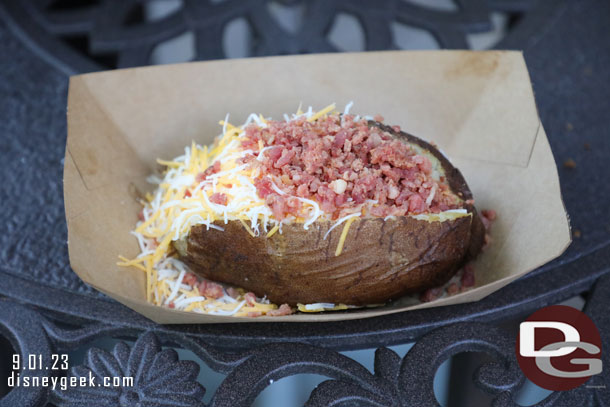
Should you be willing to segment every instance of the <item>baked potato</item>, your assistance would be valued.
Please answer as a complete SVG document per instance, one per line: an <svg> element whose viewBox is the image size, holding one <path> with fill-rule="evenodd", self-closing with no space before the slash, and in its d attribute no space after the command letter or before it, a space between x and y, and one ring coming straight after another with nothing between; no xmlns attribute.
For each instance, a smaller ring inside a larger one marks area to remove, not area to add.
<svg viewBox="0 0 610 407"><path fill-rule="evenodd" d="M282 231L269 237L265 233L254 237L241 220L214 221L225 230L218 230L202 224L192 226L186 235L172 243L178 257L196 273L210 280L235 285L254 292L259 297L265 296L277 304L343 303L353 305L378 304L446 283L464 263L478 254L483 246L485 230L474 206L472 194L461 173L433 145L393 127L370 120L367 126L381 130L429 159L436 177L444 182L455 197L461 210L401 216L374 216L370 214L353 218L347 229L339 227L332 230L335 220L320 218L305 229L302 222L288 222L282 225ZM336 256L338 246L343 247Z"/></svg>

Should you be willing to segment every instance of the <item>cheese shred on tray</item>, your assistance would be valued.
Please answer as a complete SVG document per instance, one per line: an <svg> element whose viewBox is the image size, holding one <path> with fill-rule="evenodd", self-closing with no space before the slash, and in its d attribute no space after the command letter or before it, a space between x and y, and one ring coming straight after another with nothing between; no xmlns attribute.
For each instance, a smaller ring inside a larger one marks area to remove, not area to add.
<svg viewBox="0 0 610 407"><path fill-rule="evenodd" d="M334 256L340 256L351 224L357 217L369 215L377 217L410 216L464 216L466 211L444 182L433 175L436 170L426 156L412 151L404 143L384 138L375 132L370 132L367 119L349 114L351 102L340 115L333 104L315 113L311 108L285 117L285 121L274 121L252 113L242 126L234 126L228 122L228 116L219 122L223 132L210 147L194 143L184 149L184 154L171 160L156 160L165 169L161 176L151 175L148 180L157 186L152 194L147 193L133 234L138 241L141 253L134 259L120 258L118 265L136 267L147 274L146 295L149 302L174 309L222 316L275 316L291 314L295 310L287 304L277 305L240 288L217 283L197 276L177 257L173 243L187 236L192 226L200 225L223 232L226 222L238 220L252 237L273 238L287 222L299 222L306 230L319 219L334 221L324 238L335 228L341 228L340 240L334 251ZM346 304L318 303L297 305L300 312L314 312L353 308ZM396 171L406 163L417 169L417 188L407 182L393 182L406 176ZM367 172L371 163L377 164L383 178ZM333 165L323 166L330 159ZM359 150L361 144L368 148Z"/></svg>

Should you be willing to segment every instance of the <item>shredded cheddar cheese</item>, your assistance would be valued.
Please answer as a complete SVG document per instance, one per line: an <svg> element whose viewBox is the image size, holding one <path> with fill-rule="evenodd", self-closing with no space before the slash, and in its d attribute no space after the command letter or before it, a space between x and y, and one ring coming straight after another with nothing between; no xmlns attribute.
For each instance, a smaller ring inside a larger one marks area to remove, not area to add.
<svg viewBox="0 0 610 407"><path fill-rule="evenodd" d="M267 233L266 237L269 238L272 236L279 230L280 226L281 225L276 225Z"/></svg>
<svg viewBox="0 0 610 407"><path fill-rule="evenodd" d="M307 118L307 122L312 122L316 120L335 109L335 105L334 103Z"/></svg>
<svg viewBox="0 0 610 407"><path fill-rule="evenodd" d="M351 224L355 219L355 217L353 217L347 220L345 225L340 236L340 239L335 252L335 256L339 256L341 253Z"/></svg>

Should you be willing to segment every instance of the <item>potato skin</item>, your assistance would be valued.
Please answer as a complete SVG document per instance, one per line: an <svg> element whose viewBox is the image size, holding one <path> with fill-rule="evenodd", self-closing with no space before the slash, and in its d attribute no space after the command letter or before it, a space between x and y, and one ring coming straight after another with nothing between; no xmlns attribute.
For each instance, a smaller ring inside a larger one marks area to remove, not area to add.
<svg viewBox="0 0 610 407"><path fill-rule="evenodd" d="M381 218L358 218L352 223L340 257L334 254L344 225L337 226L324 241L323 236L334 223L329 221L317 221L306 231L300 223L284 224L282 230L269 237L251 237L239 221L231 221L226 224L218 224L226 230L207 230L204 225L194 226L186 238L173 244L180 257L195 273L212 280L232 284L254 292L259 296L265 295L274 303L287 303L291 305L324 302L358 305L378 304L445 283L469 258L473 258L481 251L485 230L473 204L465 204L470 215L452 220L430 222L409 217L391 218L385 221ZM450 188L465 201L473 198L460 172L433 146L415 137L375 122L370 122L396 137L418 145L431 153L440 161Z"/></svg>

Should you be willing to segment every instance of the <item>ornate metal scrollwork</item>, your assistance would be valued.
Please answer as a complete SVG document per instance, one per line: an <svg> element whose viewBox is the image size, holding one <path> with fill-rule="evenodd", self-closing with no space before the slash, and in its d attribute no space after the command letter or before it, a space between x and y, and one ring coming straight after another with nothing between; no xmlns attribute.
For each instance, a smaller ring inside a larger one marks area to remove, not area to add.
<svg viewBox="0 0 610 407"><path fill-rule="evenodd" d="M199 406L205 390L196 380L200 368L194 361L180 361L174 349L162 349L157 337L149 331L139 337L131 350L124 342L119 342L111 353L97 348L88 349L86 364L72 368L71 375L80 378L93 378L94 383L101 383L104 378L117 378L119 386L105 387L98 386L72 387L53 393L53 403L61 406L84 405L93 405L101 407L163 406L176 405L187 407ZM125 384L125 378L132 379L133 386Z"/></svg>
<svg viewBox="0 0 610 407"><path fill-rule="evenodd" d="M493 406L517 406L513 398L525 379L516 362L513 336L499 328L474 322L460 323L438 329L424 335L402 359L392 350L382 347L375 352L374 374L357 362L333 350L301 343L272 343L237 352L225 351L209 345L197 338L187 335L133 331L127 327L94 324L86 328L65 329L60 327L50 319L24 306L4 300L0 312L0 332L14 343L15 349L23 355L30 353L39 354L48 362L51 352L72 348L97 338L110 335L137 339L132 348L120 341L111 353L94 347L89 349L84 365L72 367L70 374L79 377L94 376L98 381L103 377L133 377L133 387L119 383L118 387L69 388L51 393L45 388L28 389L16 387L0 402L2 406L38 407L50 402L59 407L94 406L203 406L202 398L205 390L196 380L199 369L195 362L180 360L173 349L161 347L162 343L179 346L192 351L211 369L228 374L213 396L210 407L248 407L265 388L281 378L303 373L316 373L330 378L314 389L306 405L310 407L351 405L374 406L438 406L432 384L437 368L448 358L461 352L486 352L494 361L478 367L473 379L477 386L495 396ZM608 344L610 321L606 309L610 287L610 275L600 278L584 310L599 324L604 344ZM607 392L580 387L571 391L554 393L536 405L542 407L571 405L587 400L602 406L608 406ZM591 386L598 389L610 382L608 370L590 380ZM49 370L27 371L30 376L49 376ZM608 364L608 356L604 353L604 363Z"/></svg>
<svg viewBox="0 0 610 407"><path fill-rule="evenodd" d="M502 48L515 47L514 37L521 39L534 34L549 16L557 11L557 2L553 4L539 0L527 0L508 2L500 0L471 0L447 1L448 9L429 6L420 1L386 0L371 2L356 0L315 0L245 1L235 0L215 1L185 0L158 18L148 16L145 3L133 0L125 1L100 0L83 2L79 7L67 7L64 0L44 0L33 2L22 2L14 0L6 2L7 10L19 20L35 15L30 21L18 21L51 62L67 73L85 72L103 69L147 65L151 63L151 56L156 46L188 32L192 34L195 60L221 59L229 56L223 46L223 36L228 25L240 18L247 26L252 38L247 44L246 56L257 56L342 51L329 37L339 15L351 17L364 39L363 50L378 50L399 49L391 24L404 26L427 33L441 48L458 49L470 48L466 35L493 30L492 15L505 14L508 21L506 34L497 45ZM302 16L301 25L289 31L272 11L278 7L298 11Z"/></svg>

